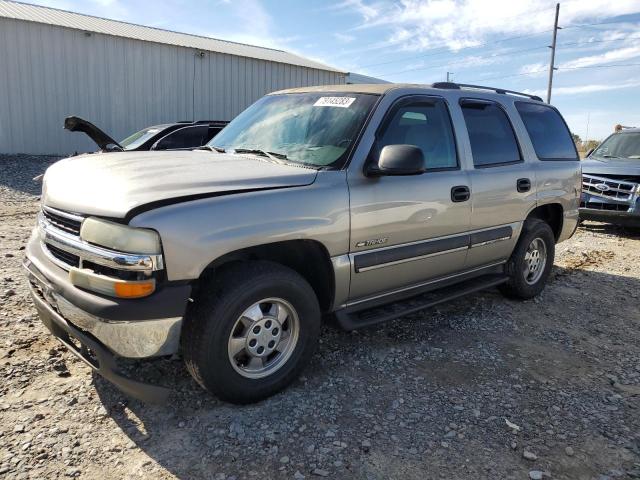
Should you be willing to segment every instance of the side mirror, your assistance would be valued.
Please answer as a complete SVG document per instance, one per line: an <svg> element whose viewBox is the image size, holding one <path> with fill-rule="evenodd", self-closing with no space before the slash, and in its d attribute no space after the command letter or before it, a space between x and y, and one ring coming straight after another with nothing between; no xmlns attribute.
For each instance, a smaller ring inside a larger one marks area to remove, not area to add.
<svg viewBox="0 0 640 480"><path fill-rule="evenodd" d="M399 176L418 175L424 173L426 169L424 155L421 149L415 145L397 144L384 146L377 159L377 162L374 161L367 171L367 176Z"/></svg>

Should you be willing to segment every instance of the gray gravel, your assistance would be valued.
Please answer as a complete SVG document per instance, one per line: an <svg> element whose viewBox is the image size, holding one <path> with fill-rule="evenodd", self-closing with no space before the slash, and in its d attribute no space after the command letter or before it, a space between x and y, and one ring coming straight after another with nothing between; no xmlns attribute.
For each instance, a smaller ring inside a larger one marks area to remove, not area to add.
<svg viewBox="0 0 640 480"><path fill-rule="evenodd" d="M88 369L48 335L35 316L20 269L23 248L37 210L37 186L30 180L54 160L48 157L0 157L0 377L0 478L167 478L246 479L259 478L468 479L624 479L640 477L640 237L620 229L590 223L559 248L552 281L542 295L533 301L515 303L492 290L378 327L350 333L324 327L319 351L302 377L287 391L257 405L241 407L221 403L203 392L185 372L178 358L142 362L137 370L141 375L173 386L175 391L168 406L150 406L129 399Z"/></svg>

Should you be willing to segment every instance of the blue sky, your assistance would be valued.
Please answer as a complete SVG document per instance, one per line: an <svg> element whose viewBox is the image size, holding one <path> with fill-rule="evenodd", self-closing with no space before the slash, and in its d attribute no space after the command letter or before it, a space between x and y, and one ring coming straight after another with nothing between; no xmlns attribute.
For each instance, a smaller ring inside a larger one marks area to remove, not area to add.
<svg viewBox="0 0 640 480"><path fill-rule="evenodd" d="M445 80L447 71L452 72L454 81L489 85L546 95L546 90L555 1L537 0L338 0L319 1L279 0L207 0L150 2L142 0L30 0L33 3L151 26L287 50L346 70L379 77L390 81L426 83ZM611 132L615 124L640 126L640 0L569 0L561 2L556 65L560 68L555 74L552 101L562 112L573 131L582 137L601 139Z"/></svg>

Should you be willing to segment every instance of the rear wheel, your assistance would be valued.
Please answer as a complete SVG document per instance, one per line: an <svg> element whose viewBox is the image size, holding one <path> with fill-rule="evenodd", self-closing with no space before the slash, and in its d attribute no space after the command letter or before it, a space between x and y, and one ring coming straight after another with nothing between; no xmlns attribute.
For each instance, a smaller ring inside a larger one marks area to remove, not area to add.
<svg viewBox="0 0 640 480"><path fill-rule="evenodd" d="M305 279L289 268L269 262L254 262L235 265L205 285L199 299L189 313L183 332L183 348L186 366L192 375L203 387L222 399L234 403L249 403L261 400L281 390L294 380L312 356L319 335L320 311L315 293Z"/></svg>
<svg viewBox="0 0 640 480"><path fill-rule="evenodd" d="M513 253L507 264L506 269L509 276L509 281L501 286L501 291L508 296L523 299L529 299L539 294L543 290L553 265L555 252L555 237L548 223L536 218L526 220L520 238Z"/></svg>

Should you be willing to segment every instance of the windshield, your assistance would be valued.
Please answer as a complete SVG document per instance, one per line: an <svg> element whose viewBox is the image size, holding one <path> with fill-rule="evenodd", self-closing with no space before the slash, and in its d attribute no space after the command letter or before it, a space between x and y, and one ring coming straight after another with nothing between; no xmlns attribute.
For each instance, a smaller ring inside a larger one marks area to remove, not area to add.
<svg viewBox="0 0 640 480"><path fill-rule="evenodd" d="M612 135L608 138L597 148L593 152L591 156L609 158L621 158L640 159L640 132L633 132L623 133L625 132Z"/></svg>
<svg viewBox="0 0 640 480"><path fill-rule="evenodd" d="M130 136L119 142L122 147L126 150L132 150L140 146L166 127L168 125L160 125L146 128L135 133Z"/></svg>
<svg viewBox="0 0 640 480"><path fill-rule="evenodd" d="M211 141L209 145L226 151L239 150L250 150L265 157L304 164L315 167L327 167L340 168L344 163L349 150L356 138L377 98L375 95L337 93L302 93L265 96L240 114Z"/></svg>

